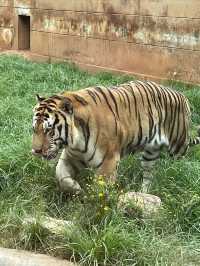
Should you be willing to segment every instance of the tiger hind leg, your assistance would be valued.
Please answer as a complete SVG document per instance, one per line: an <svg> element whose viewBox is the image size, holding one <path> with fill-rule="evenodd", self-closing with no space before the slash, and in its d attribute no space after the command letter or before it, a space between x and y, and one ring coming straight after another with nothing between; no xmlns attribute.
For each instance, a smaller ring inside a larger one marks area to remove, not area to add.
<svg viewBox="0 0 200 266"><path fill-rule="evenodd" d="M152 149L147 148L146 150L145 148L142 158L141 163L143 170L143 176L142 189L141 189L143 193L147 193L148 192L152 182L153 177L152 172L152 168L153 168L155 164L157 159L159 159L160 155L160 148Z"/></svg>
<svg viewBox="0 0 200 266"><path fill-rule="evenodd" d="M200 143L200 125L197 130L197 132L198 136L194 138L190 138L189 146L199 145Z"/></svg>

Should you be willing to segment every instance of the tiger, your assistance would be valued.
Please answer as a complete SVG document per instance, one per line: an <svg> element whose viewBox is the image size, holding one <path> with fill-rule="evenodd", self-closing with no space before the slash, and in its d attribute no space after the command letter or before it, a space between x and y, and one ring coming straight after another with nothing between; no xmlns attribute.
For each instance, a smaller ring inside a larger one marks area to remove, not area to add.
<svg viewBox="0 0 200 266"><path fill-rule="evenodd" d="M61 191L77 193L82 189L76 178L84 168L94 169L96 175L100 175L105 176L107 181L115 183L117 175L118 164L123 157L131 153L142 152L141 160L141 164L143 171L143 179L141 189L144 192L148 192L152 182L152 178L151 171L156 161L159 159L161 151L164 147L170 156L184 156L189 146L200 144L200 130L198 130L198 136L194 138L190 137L189 131L191 119L191 113L188 99L181 93L169 88L151 81L145 81L135 80L116 86L95 86L82 89L75 91L66 91L46 98L37 95L37 103L33 111L33 124L32 151L33 155L41 157L48 160L55 159L60 153L56 168L56 177Z"/></svg>

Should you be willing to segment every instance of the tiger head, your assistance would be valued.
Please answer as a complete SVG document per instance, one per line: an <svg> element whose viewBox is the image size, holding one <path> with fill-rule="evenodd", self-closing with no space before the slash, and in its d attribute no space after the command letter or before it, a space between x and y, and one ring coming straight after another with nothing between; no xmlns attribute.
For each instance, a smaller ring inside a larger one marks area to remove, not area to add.
<svg viewBox="0 0 200 266"><path fill-rule="evenodd" d="M72 102L68 98L61 96L53 96L46 99L41 97L37 95L38 104L35 107L33 111L34 112L33 119L33 128L32 147L32 151L33 155L40 156L48 160L55 159L60 149L69 144L68 143L70 131L72 127L73 121L73 109Z"/></svg>

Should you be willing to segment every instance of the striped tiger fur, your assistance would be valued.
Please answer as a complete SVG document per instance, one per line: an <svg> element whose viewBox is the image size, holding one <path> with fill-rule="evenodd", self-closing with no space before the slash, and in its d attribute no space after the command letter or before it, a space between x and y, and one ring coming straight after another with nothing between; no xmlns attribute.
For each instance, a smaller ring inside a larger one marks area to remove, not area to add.
<svg viewBox="0 0 200 266"><path fill-rule="evenodd" d="M143 191L147 191L151 181L149 172L155 162L159 157L162 147L166 147L170 155L184 155L190 145L195 145L200 143L200 135L194 139L190 139L189 135L190 117L190 109L187 98L180 93L152 82L136 81L132 81L118 86L105 87L99 86L86 88L78 91L72 92L67 91L63 93L46 98L42 98L38 96L38 103L34 109L32 151L34 155L38 155L50 160L57 156L58 151L62 149L62 153L59 159L56 169L56 175L62 190L67 191L77 191L81 189L76 179L76 175L84 168L92 168L96 169L97 174L108 176L111 180L115 180L118 162L121 158L127 154L142 150L142 165L144 169L143 184Z"/></svg>

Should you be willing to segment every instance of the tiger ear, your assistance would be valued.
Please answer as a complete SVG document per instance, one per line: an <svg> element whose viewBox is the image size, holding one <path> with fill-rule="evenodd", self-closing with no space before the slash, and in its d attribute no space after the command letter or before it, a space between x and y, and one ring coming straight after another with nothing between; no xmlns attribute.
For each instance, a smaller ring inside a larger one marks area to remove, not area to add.
<svg viewBox="0 0 200 266"><path fill-rule="evenodd" d="M60 109L65 112L71 115L73 114L73 107L72 103L69 99L65 98L64 97L60 104Z"/></svg>
<svg viewBox="0 0 200 266"><path fill-rule="evenodd" d="M36 95L36 100L39 102L43 102L41 101L45 100L45 97L42 97L37 94Z"/></svg>

